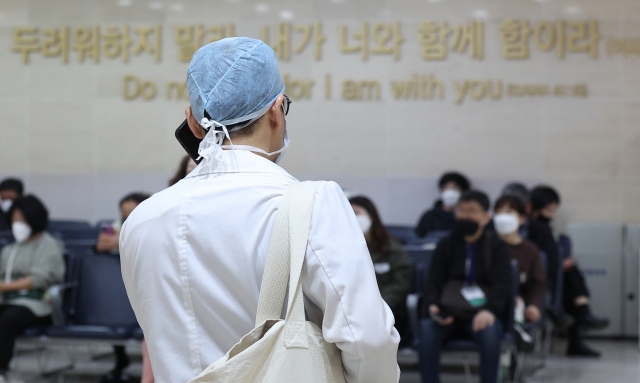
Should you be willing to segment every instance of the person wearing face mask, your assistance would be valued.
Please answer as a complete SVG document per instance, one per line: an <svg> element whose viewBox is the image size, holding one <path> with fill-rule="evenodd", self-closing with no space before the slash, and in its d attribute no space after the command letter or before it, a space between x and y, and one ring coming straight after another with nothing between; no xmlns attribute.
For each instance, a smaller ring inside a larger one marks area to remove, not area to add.
<svg viewBox="0 0 640 383"><path fill-rule="evenodd" d="M524 184L517 182L512 182L503 188L501 195L507 195L519 198L525 206L525 210L527 213L527 218L520 227L519 231L521 236L532 242L545 254L546 260L546 287L549 292L553 293L555 290L555 285L558 269L559 249L550 227L531 216L532 205L530 192ZM557 321L559 318L552 318Z"/></svg>
<svg viewBox="0 0 640 383"><path fill-rule="evenodd" d="M456 172L449 172L442 175L438 183L440 193L440 197L435 203L433 208L423 214L415 230L417 236L421 238L427 236L430 232L443 231L454 231L456 222L454 215L454 209L461 195L470 189L470 182L463 174Z"/></svg>
<svg viewBox="0 0 640 383"><path fill-rule="evenodd" d="M395 326L400 334L404 334L407 327L406 299L411 290L412 282L412 267L411 262L400 243L390 237L381 220L375 206L371 200L363 196L357 196L349 199L357 219L364 234L376 274L376 278L381 295L394 314Z"/></svg>
<svg viewBox="0 0 640 383"><path fill-rule="evenodd" d="M12 382L8 372L10 362L12 358L16 339L27 327L50 325L52 309L45 299L45 293L50 286L63 282L65 271L63 256L64 245L45 231L48 223L48 211L41 201L33 195L27 195L14 201L8 213L10 220L15 243L5 246L0 254L0 292L2 299L0 306L0 383Z"/></svg>
<svg viewBox="0 0 640 383"><path fill-rule="evenodd" d="M299 182L279 165L289 144L286 119L292 101L283 94L285 88L274 50L262 41L244 37L234 37L207 44L194 54L187 72L187 86L191 104L185 110L189 130L201 141L197 168L175 185L155 194L136 208L123 225L120 236L120 252L124 283L134 311L144 332L155 378L160 382L188 382L220 358L255 327L260 290L273 228L281 200L288 187ZM345 379L350 382L385 383L399 381L397 350L400 337L394 326L393 314L382 298L376 282L376 275L360 225L344 193L335 182L321 182L316 192L301 276L307 318L321 329L323 338L340 350Z"/></svg>
<svg viewBox="0 0 640 383"><path fill-rule="evenodd" d="M24 188L22 181L14 178L8 178L0 182L0 233L5 232L11 232L10 219L8 213L14 201L22 196Z"/></svg>
<svg viewBox="0 0 640 383"><path fill-rule="evenodd" d="M562 261L563 277L563 308L570 315L575 318L575 322L568 328L569 342L566 355L584 357L601 357L599 352L587 346L583 339L582 332L588 329L602 329L609 326L609 319L593 316L590 305L590 293L576 258L567 253ZM560 194L550 186L541 185L534 188L531 192L532 218L549 228L560 205ZM559 233L555 232L555 237L559 238Z"/></svg>
<svg viewBox="0 0 640 383"><path fill-rule="evenodd" d="M520 199L514 196L501 196L495 204L493 221L495 229L500 238L509 245L511 258L518 262L519 276L518 303L516 307L516 321L536 322L540 320L544 307L544 298L546 278L546 273L540 252L536 245L521 236L518 229L527 220L526 207Z"/></svg>
<svg viewBox="0 0 640 383"><path fill-rule="evenodd" d="M434 253L424 294L424 301L430 317L421 320L420 343L427 346L421 347L419 352L422 383L439 383L439 376L441 347L451 338L466 338L476 341L480 355L480 383L497 383L502 336L504 332L502 320L510 296L511 282L511 271L509 250L506 244L490 231L485 231L485 226L492 220L489 212L490 204L488 196L483 192L472 190L462 195L455 210L457 224L455 232L439 242Z"/></svg>

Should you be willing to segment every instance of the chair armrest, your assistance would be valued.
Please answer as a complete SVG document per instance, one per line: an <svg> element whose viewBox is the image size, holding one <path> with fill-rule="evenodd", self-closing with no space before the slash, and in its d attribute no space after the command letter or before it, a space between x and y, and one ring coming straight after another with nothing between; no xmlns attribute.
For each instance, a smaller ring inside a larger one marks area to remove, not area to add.
<svg viewBox="0 0 640 383"><path fill-rule="evenodd" d="M407 309L410 328L412 333L415 338L417 338L419 334L420 311L420 304L422 297L422 293L412 293L407 296L406 301L406 305Z"/></svg>

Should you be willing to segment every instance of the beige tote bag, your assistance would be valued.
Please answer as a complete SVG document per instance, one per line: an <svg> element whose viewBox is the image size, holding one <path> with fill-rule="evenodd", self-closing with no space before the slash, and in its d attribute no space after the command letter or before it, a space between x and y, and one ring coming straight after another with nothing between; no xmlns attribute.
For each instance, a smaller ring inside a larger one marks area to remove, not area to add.
<svg viewBox="0 0 640 383"><path fill-rule="evenodd" d="M346 383L340 351L336 346L325 341L320 328L313 323L306 321L302 288L300 277L306 251L315 194L320 182L302 182L290 186L284 194L276 217L262 281L255 328L241 339L225 356L212 364L190 383ZM287 280L290 291L285 319L280 319L287 288Z"/></svg>

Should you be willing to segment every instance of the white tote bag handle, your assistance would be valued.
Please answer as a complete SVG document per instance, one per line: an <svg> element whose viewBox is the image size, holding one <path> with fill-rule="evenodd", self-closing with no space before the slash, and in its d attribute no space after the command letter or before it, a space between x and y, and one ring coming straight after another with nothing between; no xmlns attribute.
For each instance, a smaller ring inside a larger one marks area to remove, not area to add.
<svg viewBox="0 0 640 383"><path fill-rule="evenodd" d="M298 332L305 329L305 320L303 296L300 280L300 276L305 257L316 191L322 182L309 181L292 184L284 193L277 213L262 280L256 320L256 328L267 320L280 319L288 282L290 291L288 299L285 330L285 335L287 347L305 347L305 345L296 343L292 339L307 339L303 337L294 337Z"/></svg>

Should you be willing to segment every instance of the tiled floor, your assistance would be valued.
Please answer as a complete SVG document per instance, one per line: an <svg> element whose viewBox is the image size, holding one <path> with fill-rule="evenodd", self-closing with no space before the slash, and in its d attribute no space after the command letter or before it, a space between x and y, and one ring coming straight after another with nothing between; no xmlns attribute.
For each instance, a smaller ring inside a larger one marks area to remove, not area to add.
<svg viewBox="0 0 640 383"><path fill-rule="evenodd" d="M600 360L567 358L559 354L551 357L545 367L526 379L527 383L640 383L640 354L637 341L593 341L589 344L603 352L603 356ZM76 367L61 374L55 374L47 378L42 378L38 374L36 353L29 352L25 348L13 364L25 383L99 383L101 375L112 367L113 361L109 347L77 345L65 348L76 360ZM61 367L69 362L64 347L56 346L47 352L49 368ZM128 371L133 375L139 375L141 370L139 352L139 345L132 344L129 348L134 360ZM454 369L442 374L442 383L467 383L464 375ZM420 381L419 374L414 367L406 366L403 371L400 383L416 383ZM557 347L559 353L562 344ZM474 376L474 382L479 381Z"/></svg>

